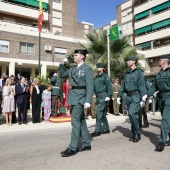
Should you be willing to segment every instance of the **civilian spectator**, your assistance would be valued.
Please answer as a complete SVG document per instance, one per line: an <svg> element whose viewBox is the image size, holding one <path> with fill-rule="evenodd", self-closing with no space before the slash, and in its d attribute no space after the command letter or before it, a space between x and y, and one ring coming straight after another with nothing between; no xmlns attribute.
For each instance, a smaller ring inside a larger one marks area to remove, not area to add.
<svg viewBox="0 0 170 170"><path fill-rule="evenodd" d="M8 77L8 79L6 79L6 83L3 89L3 94L4 100L3 111L6 115L6 124L10 126L12 125L12 112L15 111L14 101L15 91L15 87L13 86L11 86L11 81ZM8 119L9 117L9 121Z"/></svg>
<svg viewBox="0 0 170 170"><path fill-rule="evenodd" d="M69 80L70 79L66 78L64 83L62 85L63 99L62 104L64 108L65 106L66 111L66 115L70 115L70 109L71 105L69 104L68 103L68 98L69 84Z"/></svg>
<svg viewBox="0 0 170 170"><path fill-rule="evenodd" d="M34 78L34 80L30 89L30 100L32 103L32 122L35 123L40 123L40 116L41 100L41 96L40 89L38 84L39 82L38 78Z"/></svg>
<svg viewBox="0 0 170 170"><path fill-rule="evenodd" d="M14 98L15 104L14 102L15 107L15 111L13 112L12 113L12 123L17 123L16 113L16 94ZM14 80L14 76L12 74L10 77L11 81L11 85L14 86L16 86L16 82Z"/></svg>
<svg viewBox="0 0 170 170"><path fill-rule="evenodd" d="M18 123L20 126L23 122L23 124L27 124L26 117L27 107L28 103L28 99L26 91L27 91L27 87L25 85L25 78L23 77L21 77L21 79L19 83L15 86L16 94L17 95L16 98L16 102L18 109Z"/></svg>
<svg viewBox="0 0 170 170"><path fill-rule="evenodd" d="M45 122L50 122L49 119L51 112L51 85L47 85L46 87L46 91L45 89L42 94L42 98L44 105L44 118Z"/></svg>
<svg viewBox="0 0 170 170"><path fill-rule="evenodd" d="M26 90L26 95L28 100L27 104L26 115L26 123L28 123L28 111L30 108L30 90L27 79L25 82Z"/></svg>

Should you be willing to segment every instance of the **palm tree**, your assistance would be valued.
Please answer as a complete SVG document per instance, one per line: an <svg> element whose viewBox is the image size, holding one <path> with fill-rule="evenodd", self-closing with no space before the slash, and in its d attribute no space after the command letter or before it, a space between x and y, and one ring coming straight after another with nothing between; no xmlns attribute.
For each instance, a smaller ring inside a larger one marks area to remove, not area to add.
<svg viewBox="0 0 170 170"><path fill-rule="evenodd" d="M125 62L127 57L129 56L136 55L140 57L141 59L141 55L138 55L136 51L137 49L134 47L129 43L129 39L127 36L123 36L122 38L116 41L112 42L110 42L110 63L111 73L111 77L116 77L121 78L124 73L127 69L127 66ZM103 62L106 66L108 61L107 56L107 32L106 30L102 30L100 31L95 31L92 33L87 34L86 36L89 41L89 43L88 44L84 44L79 42L79 44L89 52L87 59L88 64L92 66L93 70L95 65L98 62Z"/></svg>

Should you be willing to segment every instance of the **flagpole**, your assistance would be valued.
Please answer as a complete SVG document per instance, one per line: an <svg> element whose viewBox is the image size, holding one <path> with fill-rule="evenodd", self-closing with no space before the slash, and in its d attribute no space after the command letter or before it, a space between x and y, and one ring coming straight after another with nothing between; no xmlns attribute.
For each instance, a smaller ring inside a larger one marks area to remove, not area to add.
<svg viewBox="0 0 170 170"><path fill-rule="evenodd" d="M107 32L107 51L108 65L108 75L110 78L110 29L108 25Z"/></svg>
<svg viewBox="0 0 170 170"><path fill-rule="evenodd" d="M39 52L38 65L38 74L41 75L40 63L41 53L41 32L39 32Z"/></svg>

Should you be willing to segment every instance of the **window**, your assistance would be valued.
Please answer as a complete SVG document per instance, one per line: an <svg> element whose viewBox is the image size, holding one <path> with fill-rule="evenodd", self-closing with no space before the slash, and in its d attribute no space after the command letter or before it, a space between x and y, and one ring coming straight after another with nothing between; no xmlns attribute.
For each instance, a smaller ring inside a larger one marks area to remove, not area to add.
<svg viewBox="0 0 170 170"><path fill-rule="evenodd" d="M129 22L129 23L122 25L121 28L123 31L128 29L132 28L132 22Z"/></svg>
<svg viewBox="0 0 170 170"><path fill-rule="evenodd" d="M9 51L9 41L1 40L0 41L0 52L4 52L8 53Z"/></svg>
<svg viewBox="0 0 170 170"><path fill-rule="evenodd" d="M53 0L53 2L61 3L61 0Z"/></svg>
<svg viewBox="0 0 170 170"><path fill-rule="evenodd" d="M60 57L65 57L67 53L67 49L61 48L55 48L55 57L62 58Z"/></svg>
<svg viewBox="0 0 170 170"><path fill-rule="evenodd" d="M132 8L130 8L122 12L122 18L132 13Z"/></svg>
<svg viewBox="0 0 170 170"><path fill-rule="evenodd" d="M33 54L34 52L34 44L28 43L20 43L20 53L29 54Z"/></svg>

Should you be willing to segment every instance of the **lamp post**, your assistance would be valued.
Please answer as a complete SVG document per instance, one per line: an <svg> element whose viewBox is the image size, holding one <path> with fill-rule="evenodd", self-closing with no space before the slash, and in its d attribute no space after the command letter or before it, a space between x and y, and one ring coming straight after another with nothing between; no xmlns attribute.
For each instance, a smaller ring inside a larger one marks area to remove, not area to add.
<svg viewBox="0 0 170 170"><path fill-rule="evenodd" d="M21 70L22 62L20 60L18 63L20 70L19 68L20 77L21 75Z"/></svg>

